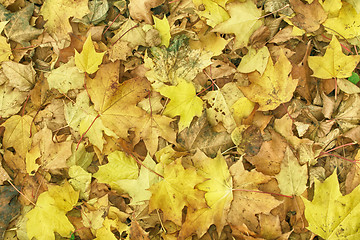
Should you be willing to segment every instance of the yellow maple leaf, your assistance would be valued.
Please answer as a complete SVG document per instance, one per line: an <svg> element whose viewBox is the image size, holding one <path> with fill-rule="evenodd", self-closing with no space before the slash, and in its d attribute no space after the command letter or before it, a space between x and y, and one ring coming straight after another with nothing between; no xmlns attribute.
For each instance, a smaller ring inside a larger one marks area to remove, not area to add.
<svg viewBox="0 0 360 240"><path fill-rule="evenodd" d="M67 181L61 186L50 186L48 191L41 193L38 198L35 208L34 208L25 215L28 218L26 226L29 239L36 237L37 240L55 240L55 232L59 233L63 237L69 237L70 233L75 230L74 226L70 222L66 216L67 212L73 209L78 200L79 193L75 191Z"/></svg>
<svg viewBox="0 0 360 240"><path fill-rule="evenodd" d="M64 64L57 68L52 70L47 77L47 80L49 84L49 88L54 88L58 90L65 95L69 90L74 89L79 89L83 88L84 80L85 76L84 73L79 71L75 64L74 58L73 57L65 64Z"/></svg>
<svg viewBox="0 0 360 240"><path fill-rule="evenodd" d="M326 51L324 56L308 56L308 63L309 67L313 70L313 76L324 79L337 78L346 78L351 76L354 69L357 65L360 60L360 56L347 56L343 54L341 46L339 42L334 35Z"/></svg>
<svg viewBox="0 0 360 240"><path fill-rule="evenodd" d="M357 0L344 0L347 2L353 6L353 8L358 12L356 13L360 13L360 2Z"/></svg>
<svg viewBox="0 0 360 240"><path fill-rule="evenodd" d="M199 16L206 19L206 22L209 26L214 27L218 24L225 21L229 19L229 17L228 13L224 10L225 4L222 7L220 4L215 1L211 0L193 0L193 2L198 10L196 11ZM200 8L201 5L203 9Z"/></svg>
<svg viewBox="0 0 360 240"><path fill-rule="evenodd" d="M140 141L140 137L144 142L146 147L150 154L150 155L154 155L157 150L158 146L158 139L160 136L170 142L176 144L176 133L174 129L170 127L170 123L175 120L165 116L154 114L145 114L145 116L140 120L144 123L138 127L140 134L133 139L133 146Z"/></svg>
<svg viewBox="0 0 360 240"><path fill-rule="evenodd" d="M201 209L195 209L189 208L187 214L185 221L183 224L179 234L179 238L187 237L188 236L195 231L200 238L208 229L211 224L215 224L217 228L218 233L220 233L226 223L226 219L230 206L230 204L233 198L232 187L232 179L229 172L228 167L224 158L219 152L216 157L213 159L208 158L205 154L199 151L192 157L194 165L199 175L209 179L204 182L197 185L197 188L206 192L205 197L208 207Z"/></svg>
<svg viewBox="0 0 360 240"><path fill-rule="evenodd" d="M340 192L336 171L322 183L315 178L315 188L314 197L312 201L302 198L305 205L305 216L309 224L308 229L314 233L327 240L350 239L360 239L360 232L359 230L360 222L358 217L360 213L360 207L359 203L360 199L360 186L356 187L350 194L343 196Z"/></svg>
<svg viewBox="0 0 360 240"><path fill-rule="evenodd" d="M197 174L194 167L184 169L181 163L181 159L180 158L175 161L165 166L164 173L164 179L158 183L154 184L150 188L152 195L150 199L149 208L150 212L156 209L161 209L164 215L164 220L172 220L176 225L181 225L182 219L182 211L185 206L197 208L203 208L207 206L204 200L204 192L195 189L195 186L205 180L205 178Z"/></svg>
<svg viewBox="0 0 360 240"><path fill-rule="evenodd" d="M160 89L160 93L164 96L170 98L170 102L166 106L164 111L164 115L171 117L180 116L179 127L179 132L185 128L189 126L192 120L196 116L200 116L202 112L203 108L203 102L196 94L195 88L192 83L186 82L185 80L179 79L179 84L176 86L165 86Z"/></svg>
<svg viewBox="0 0 360 240"><path fill-rule="evenodd" d="M45 26L47 32L58 40L66 39L70 40L68 33L72 32L72 28L69 22L69 18L72 17L78 18L80 19L89 12L88 5L88 1L84 0L75 1L61 0L45 0L40 10L40 14L44 16L44 20L46 21ZM54 13L54 9L56 9L56 13Z"/></svg>
<svg viewBox="0 0 360 240"><path fill-rule="evenodd" d="M146 112L135 105L142 100L146 96L147 96L150 89L150 83L144 78L134 78L126 81L121 84L118 82L119 72L118 63L102 64L95 78L86 77L86 84L88 92L95 109L99 114L104 126L110 129L120 137L127 140L128 135L128 131L131 127L135 132L135 134L139 134L139 130L135 127L141 123L141 119Z"/></svg>
<svg viewBox="0 0 360 240"><path fill-rule="evenodd" d="M220 35L213 32L207 31L207 27L203 26L198 34L198 40L189 40L189 44L191 48L196 49L203 49L203 50L212 52L214 56L216 56L220 55L225 47L231 40L232 39L228 39L226 40L218 35Z"/></svg>
<svg viewBox="0 0 360 240"><path fill-rule="evenodd" d="M247 54L243 57L237 69L239 72L244 73L248 73L252 72L256 70L262 75L267 65L268 60L270 56L270 52L266 46L263 47L257 50L253 48L249 48L249 50Z"/></svg>
<svg viewBox="0 0 360 240"><path fill-rule="evenodd" d="M102 62L103 57L105 53L106 52L98 53L96 52L93 43L91 39L91 34L89 34L83 46L82 52L79 54L75 49L75 63L79 70L83 72L87 72L89 74L95 73L99 68L98 67Z"/></svg>
<svg viewBox="0 0 360 240"><path fill-rule="evenodd" d="M360 27L360 13L356 12L352 5L347 3L343 3L339 13L336 17L329 18L325 21L323 25L325 26L327 30L343 38L349 39L358 37L360 34L359 35Z"/></svg>
<svg viewBox="0 0 360 240"><path fill-rule="evenodd" d="M7 40L4 36L0 36L0 62L7 61L12 54L10 45L7 41ZM2 21L4 22L0 22L0 34L3 31L5 26L9 21Z"/></svg>
<svg viewBox="0 0 360 240"><path fill-rule="evenodd" d="M244 87L240 87L245 96L252 101L259 103L260 107L259 108L260 111L265 111L272 110L276 108L282 103L290 101L297 85L298 80L296 78L295 80L289 75L292 68L291 64L282 51L281 50L280 56L277 62L273 66L273 61L269 58L266 69L262 76L256 72L249 74L249 79L252 84L249 86Z"/></svg>
<svg viewBox="0 0 360 240"><path fill-rule="evenodd" d="M170 28L169 23L165 15L163 19L160 19L155 16L153 16L154 22L154 28L158 30L160 34L161 40L161 45L163 45L166 47L168 47L170 42L171 35L170 34Z"/></svg>
<svg viewBox="0 0 360 240"><path fill-rule="evenodd" d="M322 6L326 13L328 13L328 18L331 17L336 17L338 14L342 6L342 4L341 0L319 0L319 2Z"/></svg>
<svg viewBox="0 0 360 240"><path fill-rule="evenodd" d="M27 151L31 148L32 138L30 135L31 130L33 134L36 132L36 128L32 122L33 118L27 115L23 116L15 115L5 121L2 125L5 129L3 140L3 146L6 150L6 148L13 147L17 153L21 156L25 158Z"/></svg>
<svg viewBox="0 0 360 240"><path fill-rule="evenodd" d="M93 174L93 177L97 178L99 182L108 184L112 186L116 186L116 181L123 179L136 179L138 176L138 167L136 162L133 158L126 156L125 152L118 151L114 151L108 155L108 163L99 167L99 170Z"/></svg>
<svg viewBox="0 0 360 240"><path fill-rule="evenodd" d="M261 9L257 8L253 1L249 0L243 3L239 2L233 2L228 4L227 8L231 18L215 26L215 27L212 31L223 33L234 33L236 37L235 38L234 49L236 49L247 46L250 36L263 24L263 19L260 19L262 13Z"/></svg>

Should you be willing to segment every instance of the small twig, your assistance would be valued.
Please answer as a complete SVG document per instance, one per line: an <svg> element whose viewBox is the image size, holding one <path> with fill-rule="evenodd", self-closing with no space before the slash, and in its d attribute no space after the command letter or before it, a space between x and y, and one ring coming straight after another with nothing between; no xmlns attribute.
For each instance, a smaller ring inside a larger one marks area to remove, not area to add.
<svg viewBox="0 0 360 240"><path fill-rule="evenodd" d="M284 9L290 6L288 3L287 5L286 5L283 7L277 10L267 14L258 18L259 19L264 18L271 15Z"/></svg>
<svg viewBox="0 0 360 240"><path fill-rule="evenodd" d="M161 178L164 178L164 176L163 176L151 169L146 166L140 161L131 153L128 154L139 164L151 172L155 174Z"/></svg>
<svg viewBox="0 0 360 240"><path fill-rule="evenodd" d="M286 106L284 103L281 103L282 105L285 109L287 114L294 124L295 121L291 116L289 112L288 111L287 107Z"/></svg>
<svg viewBox="0 0 360 240"><path fill-rule="evenodd" d="M17 187L9 180L7 180L14 189L27 200L33 205L35 206L36 204L27 197L27 196L17 189Z"/></svg>
<svg viewBox="0 0 360 240"><path fill-rule="evenodd" d="M121 14L120 12L114 19L111 23L105 30L103 34L104 35L113 24L116 20Z"/></svg>
<svg viewBox="0 0 360 240"><path fill-rule="evenodd" d="M76 147L76 150L78 150L79 145L81 142L86 133L90 130L91 126L93 125L96 120L96 119L100 117L100 114L98 114L94 119L88 128L82 135Z"/></svg>

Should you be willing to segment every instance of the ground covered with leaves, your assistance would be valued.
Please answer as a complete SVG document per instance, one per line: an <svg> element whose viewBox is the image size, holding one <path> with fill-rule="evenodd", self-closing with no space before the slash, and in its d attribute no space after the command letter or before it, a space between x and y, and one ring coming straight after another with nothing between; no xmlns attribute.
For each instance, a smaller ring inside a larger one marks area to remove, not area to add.
<svg viewBox="0 0 360 240"><path fill-rule="evenodd" d="M0 0L0 117L1 160L0 173L0 239L94 239L101 240L124 239L204 239L292 239L297 240L320 239L360 239L360 179L358 145L360 138L360 103L359 72L360 2L355 0L62 0Z"/></svg>

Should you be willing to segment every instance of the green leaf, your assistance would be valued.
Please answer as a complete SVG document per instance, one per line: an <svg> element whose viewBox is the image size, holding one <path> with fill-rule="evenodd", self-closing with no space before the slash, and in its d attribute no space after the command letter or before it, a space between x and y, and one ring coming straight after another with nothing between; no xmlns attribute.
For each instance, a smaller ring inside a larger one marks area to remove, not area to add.
<svg viewBox="0 0 360 240"><path fill-rule="evenodd" d="M348 80L354 84L357 84L360 80L359 75L357 73L353 72L352 74L353 75L349 77Z"/></svg>

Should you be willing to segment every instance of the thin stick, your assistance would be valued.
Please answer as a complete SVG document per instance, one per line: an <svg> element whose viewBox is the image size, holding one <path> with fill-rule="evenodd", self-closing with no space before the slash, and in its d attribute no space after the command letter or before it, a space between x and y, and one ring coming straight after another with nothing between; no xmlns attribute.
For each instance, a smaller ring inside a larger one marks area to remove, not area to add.
<svg viewBox="0 0 360 240"><path fill-rule="evenodd" d="M280 11L290 6L288 3L287 5L286 5L283 7L273 12L267 14L258 18L259 19L264 18L275 13Z"/></svg>
<svg viewBox="0 0 360 240"><path fill-rule="evenodd" d="M111 23L105 30L103 34L104 35L113 24L116 20L121 14L120 12L114 19Z"/></svg>
<svg viewBox="0 0 360 240"><path fill-rule="evenodd" d="M81 142L86 133L90 130L91 127L94 123L99 116L100 118L100 114L98 114L94 119L88 128L82 135L76 147L76 151L78 149L79 145Z"/></svg>
<svg viewBox="0 0 360 240"><path fill-rule="evenodd" d="M7 180L14 189L27 200L33 205L35 206L36 204L33 202L25 195L20 191L19 191L15 185L9 180Z"/></svg>
<svg viewBox="0 0 360 240"><path fill-rule="evenodd" d="M140 161L131 153L128 154L139 164L151 172L155 174L161 178L164 178L164 176L163 176L151 169L146 166Z"/></svg>

